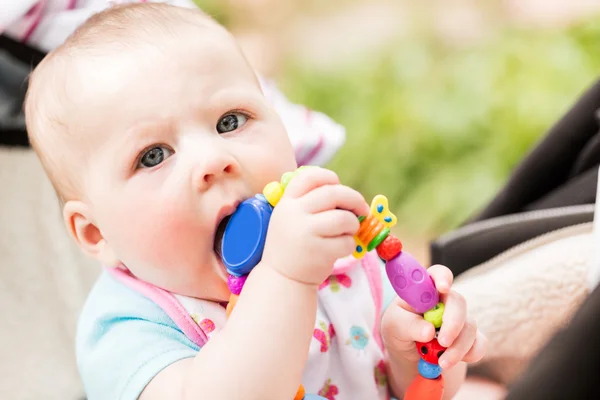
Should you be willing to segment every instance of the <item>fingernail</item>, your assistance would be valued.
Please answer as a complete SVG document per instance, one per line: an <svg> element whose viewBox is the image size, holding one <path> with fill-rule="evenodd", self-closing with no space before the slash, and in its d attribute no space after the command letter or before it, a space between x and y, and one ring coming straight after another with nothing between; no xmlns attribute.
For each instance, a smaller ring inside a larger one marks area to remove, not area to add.
<svg viewBox="0 0 600 400"><path fill-rule="evenodd" d="M446 338L444 337L439 337L439 335L437 339L439 344L444 347L449 347L446 344Z"/></svg>
<svg viewBox="0 0 600 400"><path fill-rule="evenodd" d="M444 360L440 361L440 364L439 364L442 369L446 369L450 367L450 362L446 360Z"/></svg>
<svg viewBox="0 0 600 400"><path fill-rule="evenodd" d="M422 329L422 333L421 335L424 341L428 337L430 328L427 326Z"/></svg>

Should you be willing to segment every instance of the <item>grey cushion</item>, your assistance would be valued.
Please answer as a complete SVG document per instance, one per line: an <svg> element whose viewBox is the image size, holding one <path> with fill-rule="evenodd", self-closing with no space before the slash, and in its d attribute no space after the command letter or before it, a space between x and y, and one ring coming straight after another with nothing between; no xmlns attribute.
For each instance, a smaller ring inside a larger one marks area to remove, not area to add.
<svg viewBox="0 0 600 400"><path fill-rule="evenodd" d="M53 190L32 150L0 147L0 273L0 313L2 320L0 327L0 398L13 400L26 399L57 399L64 400L81 398L83 394L76 367L74 348L74 339L77 315L93 282L99 271L99 265L83 256L68 236L62 222L60 210Z"/></svg>

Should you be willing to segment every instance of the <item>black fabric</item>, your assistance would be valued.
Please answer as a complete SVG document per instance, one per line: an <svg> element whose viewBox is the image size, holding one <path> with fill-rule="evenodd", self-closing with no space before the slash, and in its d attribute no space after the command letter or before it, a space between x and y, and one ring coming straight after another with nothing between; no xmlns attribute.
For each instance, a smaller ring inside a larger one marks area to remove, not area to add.
<svg viewBox="0 0 600 400"><path fill-rule="evenodd" d="M0 49L4 50L10 54L19 61L32 67L37 66L45 56L45 53L37 49L19 42L5 35L0 35Z"/></svg>
<svg viewBox="0 0 600 400"><path fill-rule="evenodd" d="M29 147L30 145L26 132L22 106L26 91L26 78L30 70L38 64L44 57L45 53L16 41L4 35L0 35L0 106L0 146L12 146Z"/></svg>
<svg viewBox="0 0 600 400"><path fill-rule="evenodd" d="M25 129L4 129L0 128L0 146L17 147L30 147L30 143Z"/></svg>
<svg viewBox="0 0 600 400"><path fill-rule="evenodd" d="M600 79L587 90L568 112L552 127L544 138L520 164L515 170L506 185L494 199L475 217L470 222L478 221L528 210L565 206L576 204L595 203L596 183L589 182L578 187L576 193L571 193L566 188L561 194L554 196L551 201L546 202L540 199L547 198L553 192L569 184L571 180L591 169L597 169L600 160L599 129L597 111L600 107Z"/></svg>
<svg viewBox="0 0 600 400"><path fill-rule="evenodd" d="M591 294L573 318L568 327L558 332L548 343L531 363L526 371L509 389L509 393L505 400L559 400L600 399L600 345L598 335L600 331L600 286Z"/></svg>
<svg viewBox="0 0 600 400"><path fill-rule="evenodd" d="M430 248L432 264L443 264L451 269L456 276L475 266L487 261L506 250L526 241L551 231L574 225L593 221L594 213L594 204L538 210L498 217L472 223L442 236L432 243Z"/></svg>

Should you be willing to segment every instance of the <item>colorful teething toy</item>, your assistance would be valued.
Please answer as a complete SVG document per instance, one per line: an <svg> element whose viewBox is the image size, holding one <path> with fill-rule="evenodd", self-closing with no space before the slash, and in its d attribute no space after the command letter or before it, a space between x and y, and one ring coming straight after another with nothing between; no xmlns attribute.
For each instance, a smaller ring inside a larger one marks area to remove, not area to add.
<svg viewBox="0 0 600 400"><path fill-rule="evenodd" d="M378 194L372 201L370 214L365 217L359 217L360 227L355 237L356 247L353 257L360 258L370 251L375 249L379 257L385 261L387 275L396 293L417 312L424 314L424 319L432 323L437 330L441 326L444 306L439 300L439 295L431 278L425 268L420 265L417 260L408 253L403 251L401 241L390 233L390 229L396 224L397 218L389 211L387 197ZM232 215L227 223L222 240L221 257L229 273L228 284L231 294L227 310L229 316L243 287L246 277L261 259L271 214L284 192L287 185L302 167L295 171L284 174L280 182L271 182L264 188L263 193L244 201ZM427 343L417 343L417 350L421 356L418 367L419 374L406 391L404 400L438 400L442 398L444 386L442 371L438 364L439 357L446 350L434 339ZM305 394L301 385L294 400L325 399L319 396Z"/></svg>

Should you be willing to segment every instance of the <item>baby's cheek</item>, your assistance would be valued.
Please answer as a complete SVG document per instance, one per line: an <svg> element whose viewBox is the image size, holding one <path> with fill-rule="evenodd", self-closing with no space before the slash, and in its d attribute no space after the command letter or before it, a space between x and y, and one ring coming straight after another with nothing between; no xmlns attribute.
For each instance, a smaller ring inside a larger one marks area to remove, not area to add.
<svg viewBox="0 0 600 400"><path fill-rule="evenodd" d="M158 204L144 202L132 207L127 207L127 212L122 214L123 230L117 234L119 238L118 254L126 264L129 262L142 263L146 265L151 265L158 269L166 268L171 269L180 268L198 263L202 254L210 248L210 243L206 243L209 239L205 231L207 225L198 220L198 216L183 204L162 202Z"/></svg>

